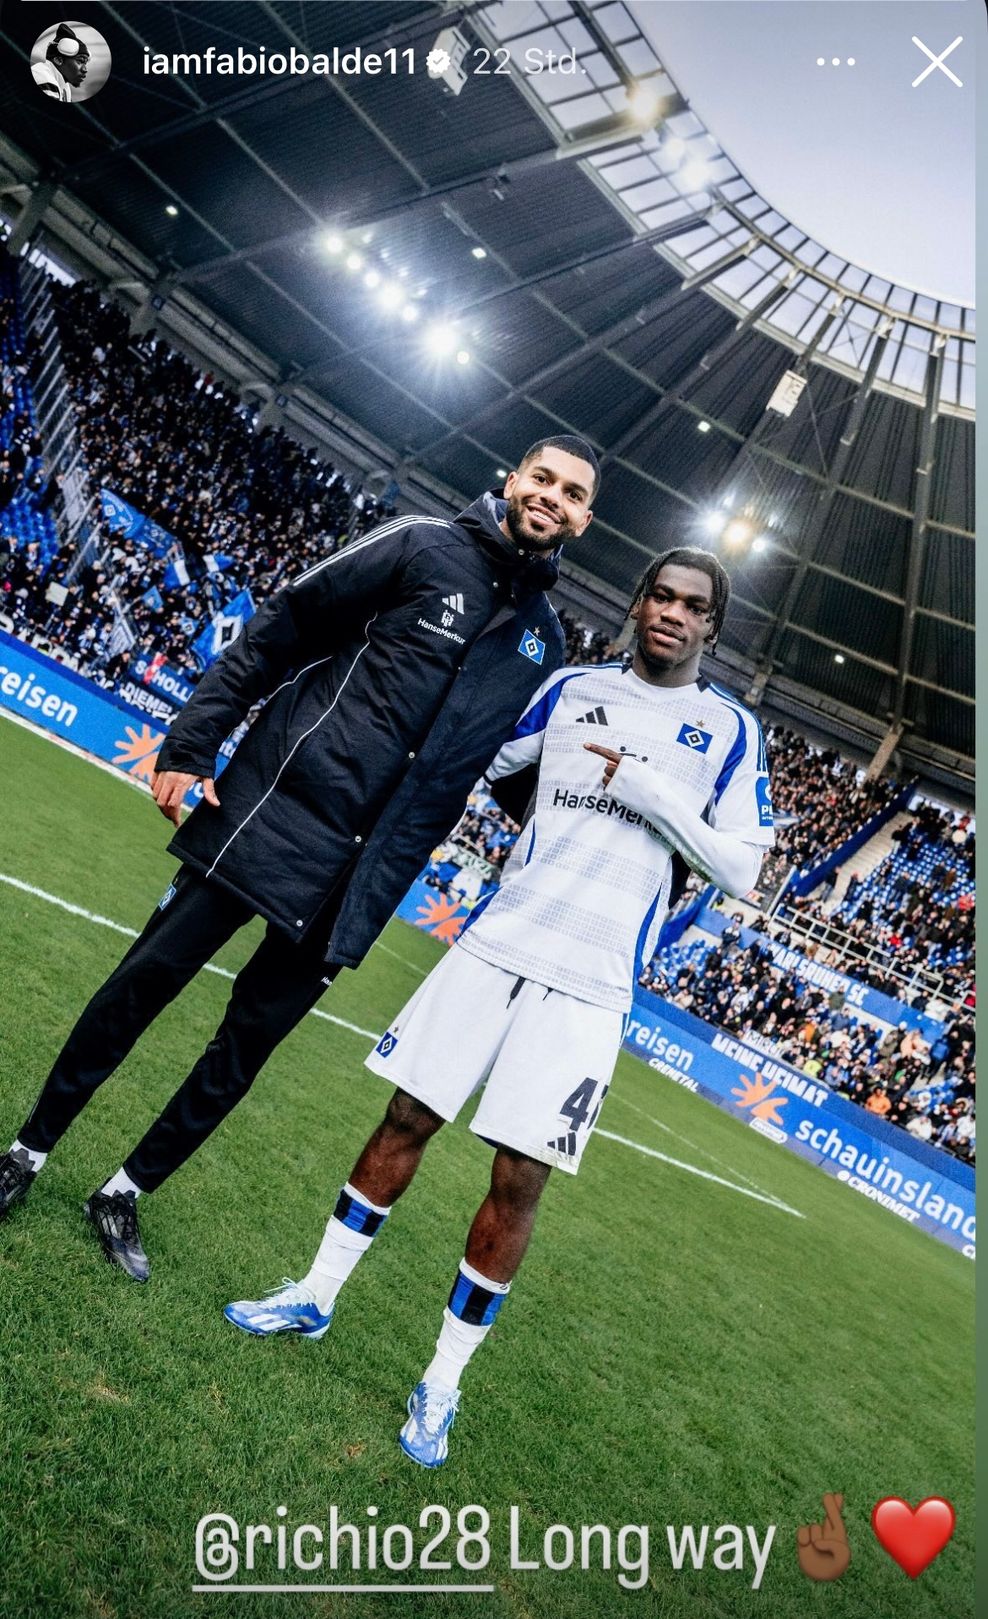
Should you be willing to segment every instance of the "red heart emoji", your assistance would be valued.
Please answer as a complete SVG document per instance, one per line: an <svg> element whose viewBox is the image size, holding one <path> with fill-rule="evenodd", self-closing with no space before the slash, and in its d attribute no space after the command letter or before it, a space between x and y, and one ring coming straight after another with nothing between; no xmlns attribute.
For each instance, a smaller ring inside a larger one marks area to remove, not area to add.
<svg viewBox="0 0 988 1619"><path fill-rule="evenodd" d="M880 1544L913 1580L930 1564L951 1539L955 1528L956 1516L951 1503L942 1497L927 1497L914 1509L902 1498L888 1496L875 1504L871 1517L872 1527Z"/></svg>

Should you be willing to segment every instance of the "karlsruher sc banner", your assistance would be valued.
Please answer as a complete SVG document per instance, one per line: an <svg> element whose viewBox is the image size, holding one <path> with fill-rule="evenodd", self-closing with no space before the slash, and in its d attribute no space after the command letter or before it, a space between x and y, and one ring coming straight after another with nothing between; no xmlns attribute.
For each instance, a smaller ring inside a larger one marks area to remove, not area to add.
<svg viewBox="0 0 988 1619"><path fill-rule="evenodd" d="M911 1028L918 1028L929 1041L935 1042L942 1032L939 1020L916 1011L905 1003L893 998L834 968L825 965L763 933L742 927L740 941L743 947L755 942L771 951L775 966L785 973L790 973L817 988L842 994L851 1007L856 1007L881 1021L896 1025L904 1023ZM723 934L728 920L723 912L704 907L695 916L694 925L718 938Z"/></svg>

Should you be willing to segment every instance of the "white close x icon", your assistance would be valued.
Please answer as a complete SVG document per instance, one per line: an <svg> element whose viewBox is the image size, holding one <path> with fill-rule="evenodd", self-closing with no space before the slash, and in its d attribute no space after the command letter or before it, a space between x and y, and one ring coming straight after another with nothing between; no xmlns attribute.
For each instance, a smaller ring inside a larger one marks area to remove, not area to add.
<svg viewBox="0 0 988 1619"><path fill-rule="evenodd" d="M935 69L939 69L959 88L963 88L963 82L951 69L945 66L945 60L963 41L963 36L959 36L937 56L918 36L912 36L912 41L929 59L929 64L912 83L912 88L919 86Z"/></svg>

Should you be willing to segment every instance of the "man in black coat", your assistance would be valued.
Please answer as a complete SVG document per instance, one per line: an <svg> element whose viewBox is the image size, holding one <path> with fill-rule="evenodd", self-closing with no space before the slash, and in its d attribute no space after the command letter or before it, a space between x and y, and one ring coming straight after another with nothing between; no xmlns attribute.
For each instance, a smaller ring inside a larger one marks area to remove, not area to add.
<svg viewBox="0 0 988 1619"><path fill-rule="evenodd" d="M247 1090L272 1051L318 1000L341 966L357 967L434 848L455 825L468 795L540 683L564 661L564 634L544 592L556 580L558 547L587 528L599 473L593 451L580 439L565 435L537 442L508 477L502 498L487 493L456 519L394 518L311 568L269 600L205 676L160 749L152 788L157 805L178 829L169 847L183 863L141 935L80 1017L10 1151L0 1159L0 1217L25 1194L52 1147L151 1022L238 929L257 914L268 921L266 937L238 976L218 1033L121 1169L84 1206L107 1257L139 1281L150 1274L137 1226L136 1198L160 1185L206 1139ZM265 702L216 787L216 758L222 742L261 700ZM201 782L202 801L180 826L185 796Z"/></svg>

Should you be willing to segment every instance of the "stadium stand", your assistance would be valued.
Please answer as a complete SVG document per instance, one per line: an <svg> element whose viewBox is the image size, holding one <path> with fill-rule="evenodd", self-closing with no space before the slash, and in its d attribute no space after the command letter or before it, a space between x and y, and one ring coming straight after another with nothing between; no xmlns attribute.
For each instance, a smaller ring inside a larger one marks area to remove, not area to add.
<svg viewBox="0 0 988 1619"><path fill-rule="evenodd" d="M794 974L778 971L769 952L757 941L744 947L729 931L718 945L702 939L661 950L640 978L641 986L738 1037L752 1040L801 1072L925 1140L973 1163L975 1158L973 1032L969 1022L958 1021L933 1045L917 1030L875 1023L845 1003L842 994L830 995Z"/></svg>
<svg viewBox="0 0 988 1619"><path fill-rule="evenodd" d="M0 570L16 556L21 560L14 571L18 584L12 580L4 592L8 597L15 588L29 590L51 562L59 545L51 508L57 496L57 486L45 479L29 374L35 359L35 347L24 326L15 267L5 252L0 252Z"/></svg>
<svg viewBox="0 0 988 1619"><path fill-rule="evenodd" d="M190 646L208 615L244 588L265 596L286 578L339 548L394 512L392 504L368 495L356 482L279 430L254 430L253 413L208 373L202 373L152 332L132 340L126 313L89 283L53 287L64 356L93 486L110 490L171 535L175 543L160 557L138 541L107 533L71 581L69 599L60 610L45 605L44 586L62 581L75 558L58 558L54 527L47 519L47 546L32 545L14 530L8 548L17 559L6 592L8 608L19 630L41 630L72 664L106 683L114 683L134 654L160 652L193 683L202 669ZM563 614L570 661L599 664L610 655L610 637ZM113 639L123 620L127 645L118 650Z"/></svg>
<svg viewBox="0 0 988 1619"><path fill-rule="evenodd" d="M912 825L893 835L900 845L834 913L851 928L866 929L896 957L916 958L922 950L927 967L941 970L950 988L960 992L968 988L969 968L973 963L975 834L963 823L941 813L934 805L924 805Z"/></svg>
<svg viewBox="0 0 988 1619"><path fill-rule="evenodd" d="M820 748L785 727L771 726L765 732L770 761L774 809L777 820L777 847L797 868L806 868L835 850L877 812L889 805L902 785L888 778L866 782L860 767L834 750Z"/></svg>

